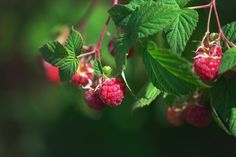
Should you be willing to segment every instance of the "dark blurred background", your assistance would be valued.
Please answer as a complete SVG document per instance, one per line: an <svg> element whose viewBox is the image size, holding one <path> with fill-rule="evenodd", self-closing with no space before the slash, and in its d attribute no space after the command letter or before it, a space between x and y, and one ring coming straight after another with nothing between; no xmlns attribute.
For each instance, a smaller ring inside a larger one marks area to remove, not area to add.
<svg viewBox="0 0 236 157"><path fill-rule="evenodd" d="M102 157L116 157L127 156L142 157L146 156L151 157L169 157L173 156L178 157L209 157L234 156L236 145L236 139L229 136L213 122L209 127L203 129L199 129L188 126L184 126L179 128L175 128L168 124L165 116L166 106L156 100L151 106L132 112L133 99L130 93L127 98L120 107L106 109L100 113L92 111L84 104L81 91L69 84L63 84L56 86L48 82L39 63L38 58L39 54L38 49L42 44L52 39L52 34L63 26L70 26L78 24L84 16L89 14L90 17L82 32L84 39L87 44L93 44L97 42L101 30L107 17L107 11L111 5L110 1L106 0L101 0L93 10L89 9L91 5L92 0L14 0L1 0L0 3L0 157L70 157L74 156L83 157L91 156ZM145 82L147 78L141 61L137 54L129 62L129 66L127 72L127 78L133 90L137 92ZM222 25L236 20L236 0L216 0L218 7ZM200 40L204 33L206 26L207 10L201 10L198 26L190 41L196 40ZM107 52L107 43L111 36L109 34L115 34L113 22L111 23L102 48L105 63L114 66L111 56ZM192 51L197 48L197 43L190 42L186 48L185 55L191 58L193 54ZM191 5L207 4L210 0L196 0ZM212 31L218 31L213 18Z"/></svg>

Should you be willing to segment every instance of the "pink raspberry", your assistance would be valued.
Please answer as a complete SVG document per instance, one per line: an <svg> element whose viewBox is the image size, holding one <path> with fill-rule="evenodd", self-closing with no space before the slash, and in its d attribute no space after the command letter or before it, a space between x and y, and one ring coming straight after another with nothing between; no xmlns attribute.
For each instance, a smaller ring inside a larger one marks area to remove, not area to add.
<svg viewBox="0 0 236 157"><path fill-rule="evenodd" d="M116 78L112 78L112 79L107 80L103 82L99 90L99 96L100 98L106 105L111 106L116 106L120 105L123 100L125 96L125 86L120 80Z"/></svg>
<svg viewBox="0 0 236 157"><path fill-rule="evenodd" d="M170 123L175 126L177 126L177 127L182 125L184 122L183 122L181 114L182 114L182 108L172 107L168 107L167 112L167 118L169 122Z"/></svg>
<svg viewBox="0 0 236 157"><path fill-rule="evenodd" d="M108 46L108 50L113 57L115 56L115 52L114 48L115 46L115 42L116 38L113 38L109 41ZM135 49L134 48L130 48L128 53L127 58L128 59L132 57L135 51Z"/></svg>
<svg viewBox="0 0 236 157"><path fill-rule="evenodd" d="M208 50L205 48L199 48L197 52L196 51L196 56L194 60L193 66L193 70L200 78L202 80L206 82L216 79L218 75L218 70L219 70L222 58L222 52L220 47L218 46L213 46Z"/></svg>
<svg viewBox="0 0 236 157"><path fill-rule="evenodd" d="M76 73L75 74L72 78L72 83L76 85L83 86L89 85L92 81L93 77L93 72L94 70L92 66L90 65L92 64L81 62L80 61L79 67Z"/></svg>
<svg viewBox="0 0 236 157"><path fill-rule="evenodd" d="M209 125L211 121L211 113L209 107L206 105L187 105L183 110L182 115L182 119L187 123L193 125L191 126L200 127L204 127Z"/></svg>
<svg viewBox="0 0 236 157"><path fill-rule="evenodd" d="M56 84L60 83L59 68L52 65L46 61L42 58L41 57L41 62L42 64L46 75L49 80L50 81L55 84Z"/></svg>
<svg viewBox="0 0 236 157"><path fill-rule="evenodd" d="M103 110L101 109L105 108L105 104L100 100L98 93L97 93L92 90L89 90L85 92L84 95L84 99L87 104L91 109L98 110Z"/></svg>

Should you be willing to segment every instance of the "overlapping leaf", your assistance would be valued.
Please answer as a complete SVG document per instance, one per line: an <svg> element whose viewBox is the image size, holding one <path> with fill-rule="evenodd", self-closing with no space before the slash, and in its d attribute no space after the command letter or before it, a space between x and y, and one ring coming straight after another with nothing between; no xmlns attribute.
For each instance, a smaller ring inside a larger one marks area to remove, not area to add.
<svg viewBox="0 0 236 157"><path fill-rule="evenodd" d="M153 99L154 101L159 94L160 96L161 91L154 86L150 81L146 86L145 84L145 87L140 91L138 100L135 103L133 109L142 108L142 107L150 105L153 101Z"/></svg>
<svg viewBox="0 0 236 157"><path fill-rule="evenodd" d="M203 83L192 73L190 65L186 60L180 57L179 57L175 54L171 53L166 50L157 49L154 44L155 43L149 43L148 46L147 50L143 52L143 60L146 67L146 69L152 82L156 87L162 91L172 94L179 95L183 94L187 94L192 91L199 87L204 88L208 86Z"/></svg>
<svg viewBox="0 0 236 157"><path fill-rule="evenodd" d="M223 129L227 128L227 132L234 136L236 136L236 101L235 97L236 93L236 77L230 78L224 78L222 77L221 79L217 81L211 90L211 103L217 113L218 118L223 122L220 124L224 125Z"/></svg>
<svg viewBox="0 0 236 157"><path fill-rule="evenodd" d="M185 9L183 9L179 11L178 14L168 30L167 31L167 39L173 53L175 53L180 54L184 49L191 35L197 24L198 20L198 15L197 11L193 10Z"/></svg>
<svg viewBox="0 0 236 157"><path fill-rule="evenodd" d="M81 51L83 44L82 36L81 35L78 31L74 30L74 28L72 28L69 36L66 43L65 47L71 52L75 52L76 55L78 55L82 52Z"/></svg>
<svg viewBox="0 0 236 157"><path fill-rule="evenodd" d="M225 35L231 42L236 43L236 22L232 22L232 23L226 25L222 28Z"/></svg>
<svg viewBox="0 0 236 157"><path fill-rule="evenodd" d="M177 4L174 0L164 1L165 0L160 0L157 2L152 2L154 1L147 2L142 5L133 12L131 16L126 29L125 30L128 35L133 39L143 38L156 33L166 28L177 15L177 10L178 12L179 8Z"/></svg>
<svg viewBox="0 0 236 157"><path fill-rule="evenodd" d="M231 69L236 66L236 48L230 48L232 49L228 49L224 54L222 58L222 60L220 68L219 73L223 73Z"/></svg>
<svg viewBox="0 0 236 157"><path fill-rule="evenodd" d="M77 54L78 56L81 52L82 46L83 46L82 39L81 35L76 31L72 28L71 32L67 40L65 47L58 42L56 41L47 43L47 44L40 48L40 52L41 52L44 59L48 62L54 66L59 67L59 72L61 81L65 81L70 80L76 71L78 67L78 63Z"/></svg>

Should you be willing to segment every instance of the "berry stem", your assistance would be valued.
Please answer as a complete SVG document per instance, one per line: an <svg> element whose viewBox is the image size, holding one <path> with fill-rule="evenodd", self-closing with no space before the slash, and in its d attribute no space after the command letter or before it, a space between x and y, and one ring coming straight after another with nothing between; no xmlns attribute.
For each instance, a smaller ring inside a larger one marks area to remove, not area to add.
<svg viewBox="0 0 236 157"><path fill-rule="evenodd" d="M79 55L77 58L80 58L91 55L96 53L96 50L94 50L90 51L90 52Z"/></svg>
<svg viewBox="0 0 236 157"><path fill-rule="evenodd" d="M106 31L110 21L111 17L109 16L102 31L100 36L99 39L96 49L97 55L98 60L101 61L101 45L103 41L105 34Z"/></svg>
<svg viewBox="0 0 236 157"><path fill-rule="evenodd" d="M212 12L212 6L210 6L210 9L208 17L207 29L207 33L210 33L210 25Z"/></svg>
<svg viewBox="0 0 236 157"><path fill-rule="evenodd" d="M212 2L212 7L213 7L216 18L217 23L219 31L219 36L223 38L222 39L224 42L232 47L236 47L236 45L230 41L226 38L224 33L223 33L219 17L216 5L215 0L212 0L211 4Z"/></svg>
<svg viewBox="0 0 236 157"><path fill-rule="evenodd" d="M101 61L101 46L105 35L105 31L106 32L111 19L111 17L109 16L102 31L100 36L99 39L97 46L95 52L96 50L98 60ZM114 5L118 4L118 0L112 0L112 4Z"/></svg>
<svg viewBox="0 0 236 157"><path fill-rule="evenodd" d="M210 8L212 4L210 3L206 5L195 6L193 7L188 7L188 9L199 9Z"/></svg>

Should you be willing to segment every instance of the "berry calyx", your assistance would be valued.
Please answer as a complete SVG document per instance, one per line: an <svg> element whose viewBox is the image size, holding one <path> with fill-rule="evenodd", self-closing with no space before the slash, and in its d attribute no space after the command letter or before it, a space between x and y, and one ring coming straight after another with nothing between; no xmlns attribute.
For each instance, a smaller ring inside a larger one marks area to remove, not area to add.
<svg viewBox="0 0 236 157"><path fill-rule="evenodd" d="M92 82L94 69L93 68L90 63L86 63L81 61L79 64L79 66L77 71L72 78L72 83L76 85L85 87L86 86L91 86Z"/></svg>
<svg viewBox="0 0 236 157"><path fill-rule="evenodd" d="M44 69L45 75L47 76L48 80L54 84L58 84L60 83L59 68L52 65L46 61L42 58L41 57L41 62Z"/></svg>
<svg viewBox="0 0 236 157"><path fill-rule="evenodd" d="M115 49L115 44L116 38L113 38L109 41L108 46L108 50L110 54L114 57L115 56L115 52L114 47ZM132 57L135 51L135 49L134 48L130 48L128 53L127 58L128 59Z"/></svg>
<svg viewBox="0 0 236 157"><path fill-rule="evenodd" d="M186 105L183 110L182 115L182 119L187 123L193 126L198 127L205 127L209 125L211 121L211 114L210 109L207 105L203 105L197 104L198 105L193 104L195 105Z"/></svg>
<svg viewBox="0 0 236 157"><path fill-rule="evenodd" d="M85 92L84 95L84 99L88 106L92 109L97 110L101 110L105 108L105 104L100 100L98 93L93 90L89 90Z"/></svg>
<svg viewBox="0 0 236 157"><path fill-rule="evenodd" d="M216 45L213 45L211 48L201 47L197 50L193 65L193 70L200 78L202 80L205 82L208 82L213 80L217 78L223 54L220 47Z"/></svg>
<svg viewBox="0 0 236 157"><path fill-rule="evenodd" d="M182 115L181 117L182 112L182 108L178 108L173 106L172 107L168 107L167 112L167 118L169 122L170 123L175 126L177 127L182 125L184 122L182 119Z"/></svg>
<svg viewBox="0 0 236 157"><path fill-rule="evenodd" d="M125 91L126 93L125 86L120 80L116 78L111 78L113 79L109 79L105 81L104 81L99 89L99 96L100 98L106 105L111 106L119 106L122 102L125 96Z"/></svg>

